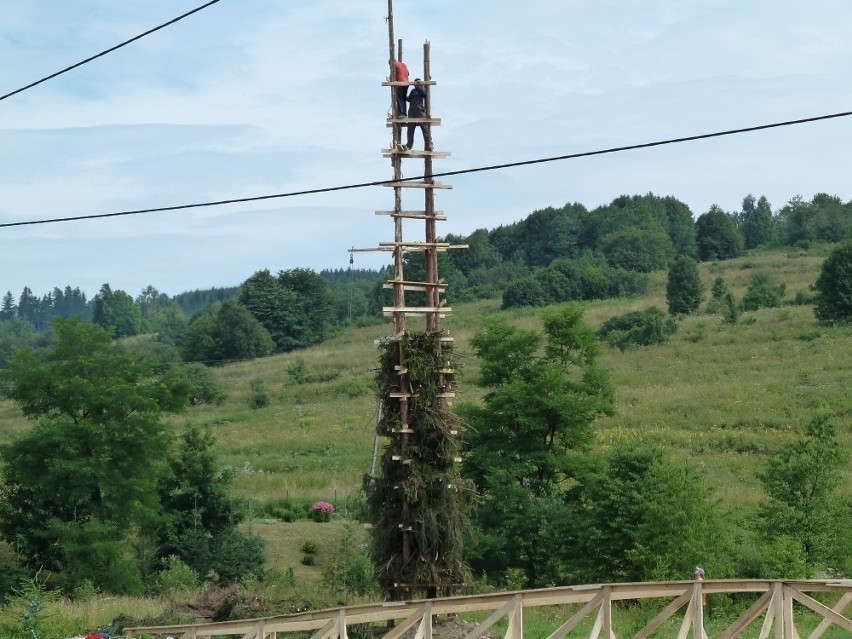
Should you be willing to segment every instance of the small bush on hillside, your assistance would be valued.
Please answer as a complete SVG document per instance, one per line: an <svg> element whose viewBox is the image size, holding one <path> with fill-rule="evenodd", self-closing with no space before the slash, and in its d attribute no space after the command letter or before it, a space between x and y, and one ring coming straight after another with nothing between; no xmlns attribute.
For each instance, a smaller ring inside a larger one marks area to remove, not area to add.
<svg viewBox="0 0 852 639"><path fill-rule="evenodd" d="M315 555L311 554L305 554L302 559L302 564L306 566L311 566L315 565L316 561Z"/></svg>
<svg viewBox="0 0 852 639"><path fill-rule="evenodd" d="M340 543L329 564L323 568L322 584L345 603L349 594L380 597L380 589L376 580L372 563L367 545L357 544L355 538L356 526L348 521L345 525Z"/></svg>
<svg viewBox="0 0 852 639"><path fill-rule="evenodd" d="M809 305L814 303L816 299L816 295L809 291L801 290L797 290L792 301L793 305L801 306L804 305Z"/></svg>
<svg viewBox="0 0 852 639"><path fill-rule="evenodd" d="M814 286L816 291L815 312L817 319L830 322L847 322L852 321L852 241L848 241L833 250L822 264L820 274Z"/></svg>
<svg viewBox="0 0 852 639"><path fill-rule="evenodd" d="M311 506L310 515L311 519L317 522L327 522L331 520L331 518L335 511L334 507L331 503L323 501L318 501Z"/></svg>
<svg viewBox="0 0 852 639"><path fill-rule="evenodd" d="M758 273L753 278L742 301L742 306L745 311L753 311L763 308L773 308L781 305L786 286L782 283L776 283L770 275L763 273Z"/></svg>
<svg viewBox="0 0 852 639"><path fill-rule="evenodd" d="M5 543L0 543L0 604L4 603L7 597L12 591L14 587L22 582L29 574L9 545Z"/></svg>
<svg viewBox="0 0 852 639"><path fill-rule="evenodd" d="M310 383L318 383L332 381L339 378L341 374L341 370L329 370L319 371L309 369L304 359L299 356L291 365L287 367L288 379L290 385L302 385Z"/></svg>
<svg viewBox="0 0 852 639"><path fill-rule="evenodd" d="M612 317L603 324L597 332L598 336L612 346L617 347L623 351L630 345L646 346L654 344L665 343L677 330L677 325L674 319L665 316L661 310L655 307L651 307L643 311L636 311Z"/></svg>
<svg viewBox="0 0 852 639"><path fill-rule="evenodd" d="M737 323L741 314L741 307L731 292L727 292L722 301L721 313L725 322L733 324Z"/></svg>
<svg viewBox="0 0 852 639"><path fill-rule="evenodd" d="M223 403L225 398L225 394L210 369L202 364L198 363L188 363L181 366L187 380L196 387L191 398L192 404L214 404L219 405Z"/></svg>
<svg viewBox="0 0 852 639"><path fill-rule="evenodd" d="M316 554L318 550L318 545L316 541L312 540L307 540L302 543L300 550L306 554Z"/></svg>
<svg viewBox="0 0 852 639"><path fill-rule="evenodd" d="M198 573L180 559L175 555L171 555L163 560L163 568L157 575L155 580L156 588L156 592L162 595L172 597L178 594L193 591L200 587L200 579Z"/></svg>
<svg viewBox="0 0 852 639"><path fill-rule="evenodd" d="M689 256L681 255L675 259L669 269L667 280L666 295L669 313L673 315L690 314L698 308L702 300L704 290L700 278L696 261Z"/></svg>
<svg viewBox="0 0 852 639"><path fill-rule="evenodd" d="M252 393L249 398L249 406L253 409L259 409L268 406L270 402L270 398L262 379L255 379L251 381L250 386L252 390Z"/></svg>
<svg viewBox="0 0 852 639"><path fill-rule="evenodd" d="M309 511L315 500L310 498L302 497L284 497L261 502L255 504L258 516L264 516L277 518L286 521L294 521L300 519L307 519L309 516ZM288 513L292 514L293 519L288 519Z"/></svg>

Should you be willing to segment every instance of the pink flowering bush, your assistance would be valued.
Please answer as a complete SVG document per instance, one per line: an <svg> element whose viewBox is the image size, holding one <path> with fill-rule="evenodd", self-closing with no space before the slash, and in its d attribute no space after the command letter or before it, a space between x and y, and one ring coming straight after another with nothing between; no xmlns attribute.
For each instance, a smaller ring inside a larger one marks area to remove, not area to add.
<svg viewBox="0 0 852 639"><path fill-rule="evenodd" d="M333 504L325 501L318 501L311 506L310 515L313 520L319 522L325 522L330 521L331 517L335 510Z"/></svg>

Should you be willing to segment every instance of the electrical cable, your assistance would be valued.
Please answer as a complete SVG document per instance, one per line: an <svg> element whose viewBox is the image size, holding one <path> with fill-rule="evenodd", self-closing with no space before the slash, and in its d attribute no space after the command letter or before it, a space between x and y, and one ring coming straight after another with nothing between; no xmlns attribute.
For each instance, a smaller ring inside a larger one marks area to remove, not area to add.
<svg viewBox="0 0 852 639"><path fill-rule="evenodd" d="M316 194L355 189L436 178L469 174L602 155L734 135L852 116L852 111L843 112L721 131L590 151L458 170L435 173L429 176L421 175L408 178L375 181L257 196L162 207L158 207L100 214L91 214L39 220L0 223L0 228L106 218L235 204Z"/></svg>
<svg viewBox="0 0 852 639"><path fill-rule="evenodd" d="M4 95L0 96L0 101L16 95L86 64L115 51L133 42L173 24L210 6L219 2L221 0L210 0L209 2L149 30L101 52L27 85Z"/></svg>

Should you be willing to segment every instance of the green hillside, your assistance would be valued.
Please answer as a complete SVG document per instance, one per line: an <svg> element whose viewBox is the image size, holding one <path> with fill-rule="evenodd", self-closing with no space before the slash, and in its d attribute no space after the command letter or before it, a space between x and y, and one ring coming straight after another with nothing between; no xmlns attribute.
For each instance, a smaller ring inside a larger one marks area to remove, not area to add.
<svg viewBox="0 0 852 639"><path fill-rule="evenodd" d="M602 363L610 370L617 395L617 414L596 422L596 445L603 448L638 438L653 440L695 463L732 506L748 507L760 500L754 469L814 413L824 410L835 416L845 448L852 452L852 397L847 390L852 373L852 327L819 325L810 305L790 305L743 314L738 324L723 323L721 316L699 312L681 320L677 332L668 344L626 350L604 349ZM377 356L374 340L390 332L390 322L378 326L347 329L314 348L211 369L227 394L222 405L200 405L172 419L176 427L188 423L210 425L216 437L221 460L236 471L235 494L254 503L283 498L325 499L340 502L357 492L370 466L376 407L372 379ZM702 279L707 291L717 277L723 277L739 300L755 273L765 272L786 285L786 302L808 292L828 249L757 252L737 259L699 264ZM445 324L455 339L462 366L457 402L477 402L479 390L473 384L477 366L468 342L487 315L503 312L521 326L538 326L537 308L500 311L498 299L457 305ZM654 306L665 309L665 272L656 272L650 293L639 298L585 302L585 320L595 327L613 315ZM5 440L28 425L9 402L0 403L0 439ZM256 409L256 395L264 395L269 404ZM852 487L852 466L847 467L847 486Z"/></svg>
<svg viewBox="0 0 852 639"><path fill-rule="evenodd" d="M706 290L721 276L740 300L755 274L766 273L785 286L785 303L779 307L744 313L735 325L703 310L679 320L678 331L665 345L627 349L603 348L601 362L609 370L616 393L616 414L596 421L594 449L602 452L620 443L648 440L689 462L704 477L724 507L745 528L763 494L756 473L782 445L798 437L797 430L816 414L832 414L845 455L843 488L852 495L852 396L848 391L852 370L852 326L819 325L809 304L793 304L807 298L829 248L751 253L741 258L698 265ZM267 567L295 586L281 598L304 597L324 601L319 580L341 543L362 544L367 533L357 526L345 534L343 520L321 525L303 519L290 524L273 515L297 504L328 499L340 510L351 510L359 504L362 478L370 469L376 411L373 377L377 359L376 339L391 332L388 324L343 330L324 343L310 349L211 369L226 394L220 405L201 404L171 419L175 432L188 424L209 425L216 437L219 460L235 471L234 493L256 514L245 526L266 539ZM478 368L469 342L487 316L502 313L521 327L539 327L539 308L500 310L499 299L455 305L445 325L455 338L461 366L457 403L477 402L482 391L473 384ZM585 302L585 320L595 328L614 315L655 306L665 310L666 273L656 272L649 293L639 298ZM30 427L13 404L0 401L0 443ZM305 541L317 544L316 565L303 565ZM139 615L146 603L124 603ZM104 608L96 613L98 621L108 618Z"/></svg>
<svg viewBox="0 0 852 639"><path fill-rule="evenodd" d="M852 367L852 328L818 325L810 305L787 305L744 314L737 324L725 324L720 316L699 312L682 320L677 333L668 344L627 350L605 349L602 362L611 372L617 395L617 415L597 421L597 445L602 447L637 438L650 439L693 460L732 505L750 506L760 498L753 470L816 411L829 411L840 424L843 444L852 451L852 398L847 391ZM376 355L374 340L390 329L389 325L347 330L320 346L293 353L213 369L229 394L224 405L199 407L176 420L213 425L224 461L237 470L236 491L251 501L296 496L341 500L359 488L362 476L370 467L376 406L371 387ZM755 273L765 272L786 285L786 299L805 292L816 279L823 253L778 251L721 262L700 264L702 279L708 290L716 277L723 277L739 299ZM455 338L462 365L458 402L476 402L478 391L472 382L477 366L467 343L485 316L500 312L498 300L456 305L445 325ZM656 273L651 293L638 299L586 303L586 321L595 326L613 315L654 306L665 309L665 273ZM507 312L521 326L537 325L536 308ZM256 410L249 405L257 392L267 394L270 404ZM296 384L289 370L297 367L303 361L306 383Z"/></svg>

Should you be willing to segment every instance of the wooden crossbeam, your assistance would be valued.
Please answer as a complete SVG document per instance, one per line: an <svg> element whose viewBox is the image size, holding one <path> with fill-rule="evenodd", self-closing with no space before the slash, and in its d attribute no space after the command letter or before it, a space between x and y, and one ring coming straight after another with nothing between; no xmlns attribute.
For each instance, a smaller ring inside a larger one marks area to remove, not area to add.
<svg viewBox="0 0 852 639"><path fill-rule="evenodd" d="M398 211L384 210L378 210L374 212L377 215L423 220L428 219L433 219L437 221L445 221L447 218L443 215L443 211L435 211L433 215L427 215L426 211L420 210L402 210Z"/></svg>
<svg viewBox="0 0 852 639"><path fill-rule="evenodd" d="M383 183L381 186L397 188L423 188L446 189L453 189L452 185L447 184L435 181L431 182L417 181L412 180L410 181L395 181Z"/></svg>

